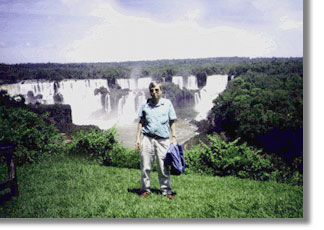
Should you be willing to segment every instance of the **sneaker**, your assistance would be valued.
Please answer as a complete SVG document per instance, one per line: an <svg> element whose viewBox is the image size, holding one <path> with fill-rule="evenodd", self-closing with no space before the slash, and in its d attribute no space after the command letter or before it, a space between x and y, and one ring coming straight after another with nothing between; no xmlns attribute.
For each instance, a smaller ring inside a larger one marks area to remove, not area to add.
<svg viewBox="0 0 324 230"><path fill-rule="evenodd" d="M175 199L173 198L175 197L171 194L167 195L167 198L171 200Z"/></svg>
<svg viewBox="0 0 324 230"><path fill-rule="evenodd" d="M149 194L149 192L143 192L140 196L144 198L147 198Z"/></svg>

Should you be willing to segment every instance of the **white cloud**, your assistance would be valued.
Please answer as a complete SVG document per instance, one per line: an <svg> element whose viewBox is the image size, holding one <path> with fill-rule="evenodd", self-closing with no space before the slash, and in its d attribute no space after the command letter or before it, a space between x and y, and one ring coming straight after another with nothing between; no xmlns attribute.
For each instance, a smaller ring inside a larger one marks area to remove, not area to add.
<svg viewBox="0 0 324 230"><path fill-rule="evenodd" d="M277 6L280 6L280 0L253 0L252 3L253 6L257 9L263 12L272 12L274 8L275 9L279 7Z"/></svg>
<svg viewBox="0 0 324 230"><path fill-rule="evenodd" d="M202 12L198 9L193 9L195 10L188 10L186 14L185 13L185 18L187 18L189 20L195 20L199 18L201 13Z"/></svg>
<svg viewBox="0 0 324 230"><path fill-rule="evenodd" d="M196 23L192 19L199 17L200 11L188 11L186 19L171 23L159 23L147 18L134 17L121 14L115 10L110 5L103 2L97 2L96 7L88 13L90 14L104 18L106 23L93 27L86 36L70 44L65 50L66 59L74 62L93 61L112 61L143 60L210 57L221 56L267 56L277 45L263 34L257 34L246 31L239 28L227 27L202 28Z"/></svg>
<svg viewBox="0 0 324 230"><path fill-rule="evenodd" d="M302 22L299 22L292 19L287 16L284 16L280 18L280 24L279 28L282 30L298 29L302 28L303 24Z"/></svg>
<svg viewBox="0 0 324 230"><path fill-rule="evenodd" d="M83 2L79 0L60 0L64 5L71 6L75 6L77 4Z"/></svg>

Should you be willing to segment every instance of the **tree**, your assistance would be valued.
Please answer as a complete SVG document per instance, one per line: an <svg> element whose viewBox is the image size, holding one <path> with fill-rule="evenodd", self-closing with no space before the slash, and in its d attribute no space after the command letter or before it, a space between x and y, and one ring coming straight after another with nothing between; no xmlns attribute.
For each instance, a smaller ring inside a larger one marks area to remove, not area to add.
<svg viewBox="0 0 324 230"><path fill-rule="evenodd" d="M297 72L287 72L287 62L275 61L271 63L259 63L244 66L240 65L233 71L241 74L228 84L228 88L215 100L209 119L211 130L219 132L224 131L230 139L235 139L240 136L242 140L248 141L251 144L261 147L270 152L276 152L282 155L289 161L294 157L302 155L303 103L303 80L300 71L301 61L288 62L289 71L294 70Z"/></svg>

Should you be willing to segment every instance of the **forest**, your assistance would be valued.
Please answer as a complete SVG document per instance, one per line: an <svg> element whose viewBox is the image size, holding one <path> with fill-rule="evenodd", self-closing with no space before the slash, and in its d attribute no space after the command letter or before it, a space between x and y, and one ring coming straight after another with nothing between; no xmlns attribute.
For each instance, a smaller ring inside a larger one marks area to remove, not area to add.
<svg viewBox="0 0 324 230"><path fill-rule="evenodd" d="M273 152L278 154L291 164L297 157L302 163L303 145L303 68L302 61L288 61L284 62L256 63L249 65L238 66L230 72L235 76L234 80L230 81L228 87L218 98L214 100L214 105L208 119L209 127L209 131L224 132L232 140L238 137L251 144L262 148L268 152ZM300 162L299 167L303 167Z"/></svg>

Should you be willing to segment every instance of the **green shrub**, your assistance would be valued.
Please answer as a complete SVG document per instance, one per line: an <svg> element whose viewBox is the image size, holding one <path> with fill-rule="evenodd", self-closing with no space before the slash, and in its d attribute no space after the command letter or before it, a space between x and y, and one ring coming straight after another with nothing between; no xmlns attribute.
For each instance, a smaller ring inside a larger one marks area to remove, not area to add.
<svg viewBox="0 0 324 230"><path fill-rule="evenodd" d="M115 166L119 167L136 168L140 168L140 160L138 151L130 149L124 147L117 141L116 136L116 128L111 128L110 130L104 131L94 129L87 132L81 131L73 137L74 141L71 146L71 151L75 154L82 154L99 163L105 165Z"/></svg>
<svg viewBox="0 0 324 230"><path fill-rule="evenodd" d="M212 176L212 171L208 170L208 168L207 166L202 164L202 157L205 153L204 149L202 148L200 144L198 144L193 146L188 150L186 150L184 155L185 159L186 168L185 171L186 174L194 173L207 174L211 174ZM209 171L210 171L210 173L206 172Z"/></svg>
<svg viewBox="0 0 324 230"><path fill-rule="evenodd" d="M272 178L273 166L268 155L261 155L261 150L256 150L246 145L246 143L242 144L238 144L238 139L232 142L227 143L215 135L213 136L209 136L209 145L202 143L195 146L186 152L185 156L188 167L187 171L221 176L236 176L242 178L247 178L259 180L268 180Z"/></svg>
<svg viewBox="0 0 324 230"><path fill-rule="evenodd" d="M15 144L16 148L14 155L15 162L20 165L24 163L32 163L48 155L58 154L63 151L61 146L62 138L54 127L45 122L46 117L45 115L41 116L34 113L24 108L0 106L0 141L3 142Z"/></svg>
<svg viewBox="0 0 324 230"><path fill-rule="evenodd" d="M277 182L288 183L286 184L295 185L303 185L303 174L299 171L303 171L299 169L300 165L302 162L302 157L299 157L295 158L292 164L287 164L282 158L278 157L275 155L271 155L272 161L274 165L275 170L273 173L274 177L275 177Z"/></svg>

